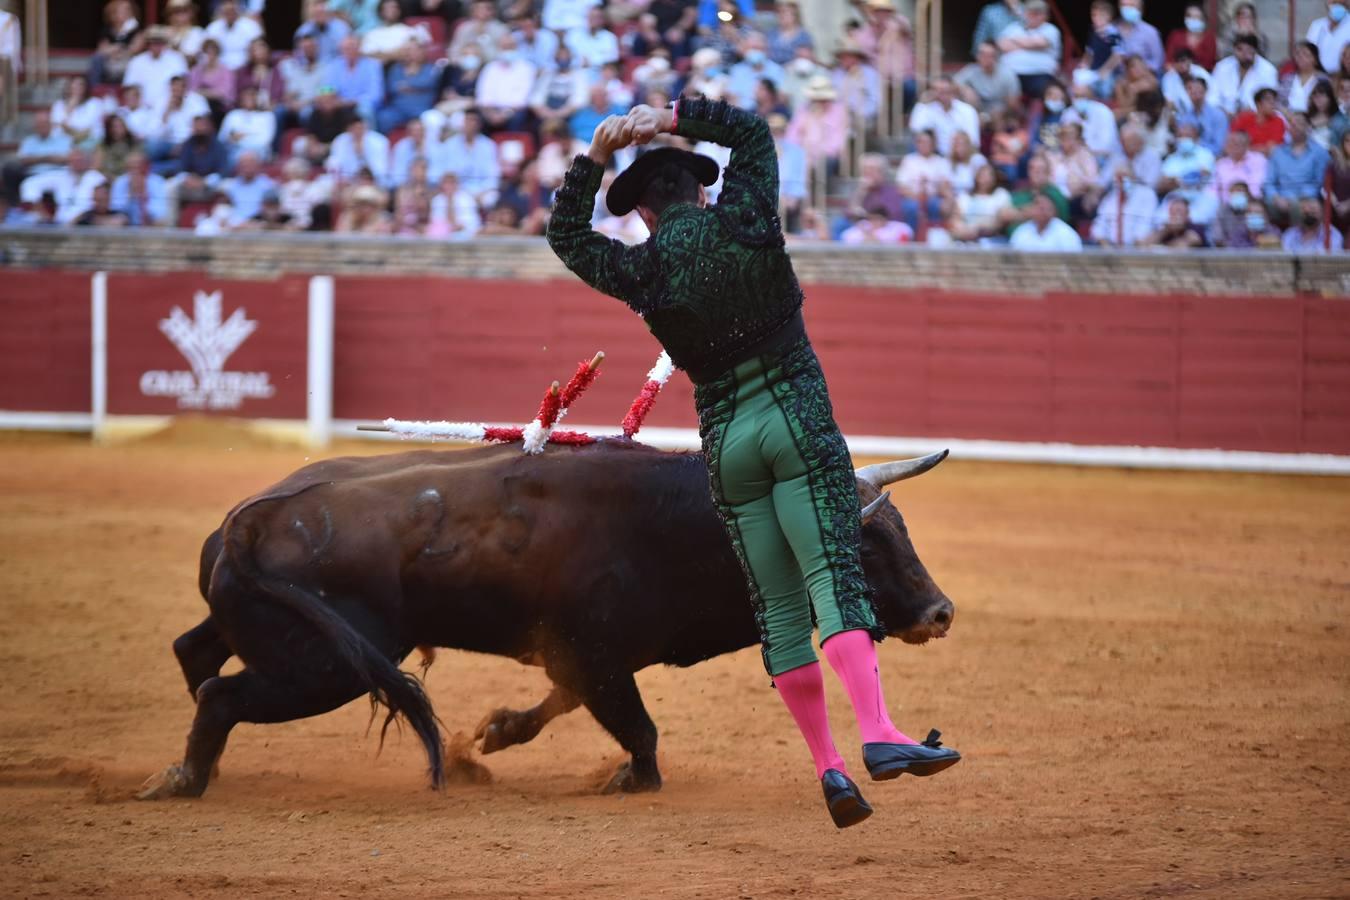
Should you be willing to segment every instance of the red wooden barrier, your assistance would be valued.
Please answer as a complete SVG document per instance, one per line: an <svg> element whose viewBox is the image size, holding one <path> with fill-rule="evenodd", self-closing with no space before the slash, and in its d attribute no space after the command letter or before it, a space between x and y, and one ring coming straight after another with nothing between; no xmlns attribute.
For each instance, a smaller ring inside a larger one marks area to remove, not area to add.
<svg viewBox="0 0 1350 900"><path fill-rule="evenodd" d="M225 281L198 275L112 275L108 277L107 324L107 412L114 415L200 413L266 418L303 419L306 413L307 278L295 277L263 282Z"/></svg>
<svg viewBox="0 0 1350 900"><path fill-rule="evenodd" d="M47 270L30 271L7 269L0 273L0 410L89 413L91 407L90 274Z"/></svg>
<svg viewBox="0 0 1350 900"><path fill-rule="evenodd" d="M1036 297L809 285L806 316L846 434L1350 454L1350 301L1307 297L1237 297L1064 294ZM637 315L572 279L538 282L373 277L339 279L336 283L334 417L374 421L385 417L526 422L536 409L540 389L601 348L608 354L602 376L568 421L617 429L659 348ZM167 414L189 409L251 417L306 417L306 278L292 277L270 282L215 281L198 275L113 275L108 278L108 413ZM0 292L0 410L75 412L90 410L89 281L87 274L7 271ZM694 427L691 385L677 374L652 413L650 426Z"/></svg>

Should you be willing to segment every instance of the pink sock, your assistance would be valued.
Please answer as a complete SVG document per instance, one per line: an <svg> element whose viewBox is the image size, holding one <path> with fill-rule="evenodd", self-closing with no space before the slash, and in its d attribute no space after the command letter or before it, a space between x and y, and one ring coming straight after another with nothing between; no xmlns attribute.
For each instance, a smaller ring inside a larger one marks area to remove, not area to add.
<svg viewBox="0 0 1350 900"><path fill-rule="evenodd" d="M823 650L832 668L841 681L850 699L864 743L888 743L917 744L894 726L886 708L880 680L875 644L867 631L858 629L837 633L824 642Z"/></svg>
<svg viewBox="0 0 1350 900"><path fill-rule="evenodd" d="M818 779L831 767L847 774L844 762L836 748L829 728L822 671L817 661L774 676L774 682L780 696L793 717L812 754Z"/></svg>

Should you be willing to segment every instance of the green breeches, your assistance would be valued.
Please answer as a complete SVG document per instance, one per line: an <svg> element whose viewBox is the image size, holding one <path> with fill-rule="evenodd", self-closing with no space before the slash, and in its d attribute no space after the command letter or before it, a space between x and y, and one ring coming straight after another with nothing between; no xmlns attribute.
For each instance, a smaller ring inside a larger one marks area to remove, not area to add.
<svg viewBox="0 0 1350 900"><path fill-rule="evenodd" d="M847 448L834 422L825 385L809 343L804 341L789 350L748 360L719 381L698 388L704 447L715 499L747 579L760 629L766 669L774 676L817 660L811 640L813 624L819 628L821 642L840 631L861 628L881 637L868 595L859 554L861 530L856 482Z"/></svg>

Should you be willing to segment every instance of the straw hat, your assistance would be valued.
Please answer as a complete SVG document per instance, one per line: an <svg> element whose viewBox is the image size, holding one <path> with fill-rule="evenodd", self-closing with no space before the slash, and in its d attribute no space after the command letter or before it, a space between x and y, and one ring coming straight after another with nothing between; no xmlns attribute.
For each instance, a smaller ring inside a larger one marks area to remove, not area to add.
<svg viewBox="0 0 1350 900"><path fill-rule="evenodd" d="M866 0L866 5L873 10L881 10L896 11L896 6L894 0Z"/></svg>
<svg viewBox="0 0 1350 900"><path fill-rule="evenodd" d="M836 59L842 55L853 55L865 60L870 58L870 54L856 42L847 38L844 38L837 42L834 48L833 53Z"/></svg>
<svg viewBox="0 0 1350 900"><path fill-rule="evenodd" d="M803 96L808 100L817 100L832 101L838 98L832 80L828 75L816 75L810 79L803 92Z"/></svg>
<svg viewBox="0 0 1350 900"><path fill-rule="evenodd" d="M370 203L376 205L380 205L384 199L383 195L379 188L372 185L362 185L354 190L351 196L353 203Z"/></svg>
<svg viewBox="0 0 1350 900"><path fill-rule="evenodd" d="M165 8L167 13L171 13L182 9L195 10L195 3L191 0L169 0Z"/></svg>

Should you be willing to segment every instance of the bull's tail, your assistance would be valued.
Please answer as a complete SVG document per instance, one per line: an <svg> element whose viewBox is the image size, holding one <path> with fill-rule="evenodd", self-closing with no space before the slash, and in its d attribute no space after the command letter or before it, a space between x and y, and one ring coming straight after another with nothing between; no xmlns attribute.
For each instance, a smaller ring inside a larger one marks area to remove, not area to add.
<svg viewBox="0 0 1350 900"><path fill-rule="evenodd" d="M281 602L284 606L310 623L339 656L356 674L375 701L387 707L392 715L400 715L408 722L423 744L428 757L432 786L438 789L445 785L443 751L438 725L431 703L416 677L402 671L347 621L310 590L281 578L265 574L258 568L248 545L247 526L236 519L225 526L223 557L267 595Z"/></svg>

